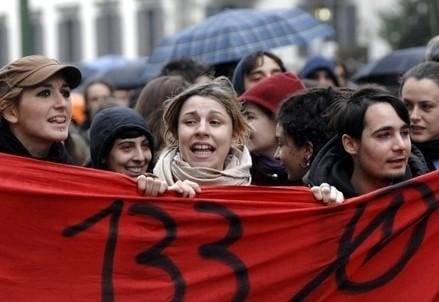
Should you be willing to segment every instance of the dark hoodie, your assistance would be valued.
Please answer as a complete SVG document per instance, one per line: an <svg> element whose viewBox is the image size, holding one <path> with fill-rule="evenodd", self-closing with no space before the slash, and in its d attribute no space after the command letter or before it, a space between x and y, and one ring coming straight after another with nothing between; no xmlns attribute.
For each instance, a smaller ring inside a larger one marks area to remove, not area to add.
<svg viewBox="0 0 439 302"><path fill-rule="evenodd" d="M2 122L0 125L0 152L25 157L34 158L19 140L15 136L11 131L7 122ZM66 163L71 164L72 160L62 142L56 142L52 144L52 145L47 156L44 158L35 158L37 159L54 162L61 163Z"/></svg>
<svg viewBox="0 0 439 302"><path fill-rule="evenodd" d="M307 60L307 61L305 65L300 73L300 77L303 79L313 79L313 74L318 71L322 70L327 71L329 75L337 87L338 85L339 87L339 82L332 63L323 57L321 56L314 56Z"/></svg>
<svg viewBox="0 0 439 302"><path fill-rule="evenodd" d="M90 145L91 167L106 170L106 166L105 161L112 147L115 140L120 137L123 132L135 130L143 134L148 139L150 148L152 153L152 158L154 158L153 149L153 139L151 132L142 116L132 109L130 108L119 106L115 106L103 109L97 113L93 119L90 129Z"/></svg>
<svg viewBox="0 0 439 302"><path fill-rule="evenodd" d="M234 70L232 78L232 83L234 88L238 95L238 96L245 92L244 84L244 79L245 75L244 72L245 62L247 58L246 56L239 61Z"/></svg>
<svg viewBox="0 0 439 302"><path fill-rule="evenodd" d="M308 171L303 179L304 183L313 186L318 186L323 183L327 183L335 187L344 194L345 198L357 196L358 194L353 187L350 181L353 171L353 164L351 156L345 152L338 137L333 137L328 143L323 146L314 159ZM403 180L407 180L428 172L429 170L422 154L413 144L412 146L412 152L409 158L406 174Z"/></svg>
<svg viewBox="0 0 439 302"><path fill-rule="evenodd" d="M424 156L431 171L433 171L439 169L439 140L433 140L424 142L420 143L415 144L417 148L421 151Z"/></svg>

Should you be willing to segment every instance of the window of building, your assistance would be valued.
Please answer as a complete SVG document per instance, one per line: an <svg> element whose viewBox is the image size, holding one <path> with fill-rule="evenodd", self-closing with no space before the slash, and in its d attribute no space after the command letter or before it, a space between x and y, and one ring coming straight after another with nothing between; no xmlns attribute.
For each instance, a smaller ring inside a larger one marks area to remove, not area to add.
<svg viewBox="0 0 439 302"><path fill-rule="evenodd" d="M3 66L7 64L9 60L9 50L7 46L9 45L8 39L9 41L6 16L0 16L0 45L3 45L3 47L0 47L0 65Z"/></svg>
<svg viewBox="0 0 439 302"><path fill-rule="evenodd" d="M32 37L31 50L32 54L43 54L44 52L44 48L42 20L42 13L39 11L35 11L30 14L31 30L31 39Z"/></svg>
<svg viewBox="0 0 439 302"><path fill-rule="evenodd" d="M82 57L81 54L82 45L80 20L79 19L79 11L78 7L64 7L59 9L58 34L58 57L61 61L66 62L76 62L80 61Z"/></svg>
<svg viewBox="0 0 439 302"><path fill-rule="evenodd" d="M107 2L98 3L98 15L96 20L97 38L97 52L99 56L111 54L121 54L121 19L120 15L118 11L118 3L115 1L105 1Z"/></svg>
<svg viewBox="0 0 439 302"><path fill-rule="evenodd" d="M155 5L144 5L140 7L137 13L138 43L138 56L148 56L151 54L152 50L158 43L160 39L163 35L163 14L162 10L159 6Z"/></svg>

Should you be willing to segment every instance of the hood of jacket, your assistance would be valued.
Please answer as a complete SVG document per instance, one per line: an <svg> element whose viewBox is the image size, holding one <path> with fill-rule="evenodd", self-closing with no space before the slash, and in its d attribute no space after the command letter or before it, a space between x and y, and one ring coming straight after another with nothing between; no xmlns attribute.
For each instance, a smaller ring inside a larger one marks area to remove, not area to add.
<svg viewBox="0 0 439 302"><path fill-rule="evenodd" d="M313 56L308 60L300 73L300 77L304 79L309 78L311 79L314 72L321 70L323 70L327 71L329 75L332 79L337 87L339 84L338 78L335 72L333 64L322 56Z"/></svg>

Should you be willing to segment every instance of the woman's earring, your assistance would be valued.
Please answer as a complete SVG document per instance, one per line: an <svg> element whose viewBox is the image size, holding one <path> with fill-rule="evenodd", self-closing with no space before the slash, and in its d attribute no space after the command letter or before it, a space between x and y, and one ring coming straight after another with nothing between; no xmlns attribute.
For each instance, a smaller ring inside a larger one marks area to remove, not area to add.
<svg viewBox="0 0 439 302"><path fill-rule="evenodd" d="M310 165L310 158L309 157L305 157L304 160L304 168L308 168Z"/></svg>

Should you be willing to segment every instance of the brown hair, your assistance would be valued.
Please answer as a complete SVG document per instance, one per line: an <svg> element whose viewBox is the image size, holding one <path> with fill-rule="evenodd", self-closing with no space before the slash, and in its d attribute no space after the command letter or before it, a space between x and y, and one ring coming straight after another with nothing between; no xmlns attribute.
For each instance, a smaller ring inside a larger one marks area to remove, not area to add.
<svg viewBox="0 0 439 302"><path fill-rule="evenodd" d="M232 121L233 135L238 141L239 144L244 144L249 130L249 126L245 118L242 113L240 104L237 97L236 93L233 89L232 85L226 77L219 77L214 80L206 83L196 84L188 88L168 102L163 117L165 127L164 138L168 145L175 145L178 138L178 132L179 116L181 109L186 101L193 96L203 96L211 98L224 106Z"/></svg>
<svg viewBox="0 0 439 302"><path fill-rule="evenodd" d="M156 150L160 150L163 145L163 134L162 132L164 128L163 123L164 102L169 99L175 96L189 86L189 83L179 76L160 76L147 83L142 90L138 98L134 109L144 118L151 130L156 143L155 146Z"/></svg>

